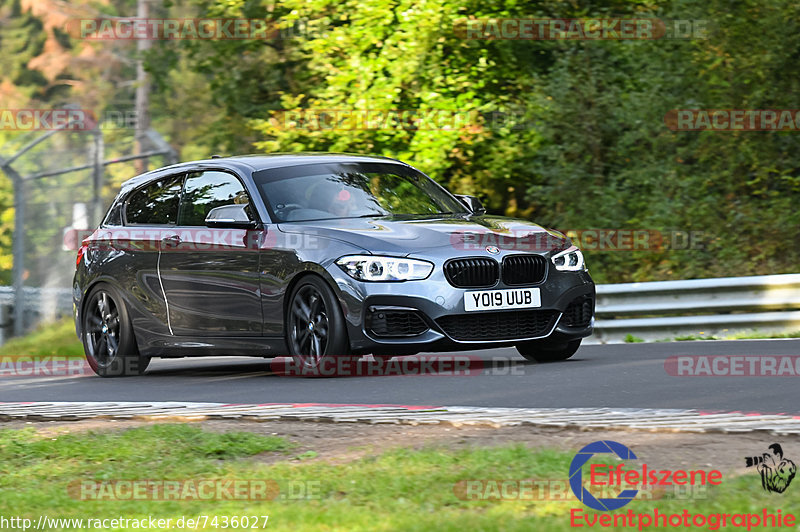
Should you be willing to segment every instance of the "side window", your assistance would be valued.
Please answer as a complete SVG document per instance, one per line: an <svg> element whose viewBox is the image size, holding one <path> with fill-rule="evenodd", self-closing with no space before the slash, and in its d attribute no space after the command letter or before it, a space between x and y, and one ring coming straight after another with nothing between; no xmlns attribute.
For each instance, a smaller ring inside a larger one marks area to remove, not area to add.
<svg viewBox="0 0 800 532"><path fill-rule="evenodd" d="M107 214L103 224L107 226L118 226L122 225L122 208L123 202L118 201L112 205Z"/></svg>
<svg viewBox="0 0 800 532"><path fill-rule="evenodd" d="M204 226L206 216L211 209L225 205L235 204L250 205L248 196L241 182L231 174L219 171L205 171L188 174L185 184L180 206L178 225L183 226ZM251 220L255 220L249 207L248 214Z"/></svg>
<svg viewBox="0 0 800 532"><path fill-rule="evenodd" d="M126 223L131 224L170 225L176 222L178 211L178 206L183 176L171 176L154 181L132 193L126 203Z"/></svg>

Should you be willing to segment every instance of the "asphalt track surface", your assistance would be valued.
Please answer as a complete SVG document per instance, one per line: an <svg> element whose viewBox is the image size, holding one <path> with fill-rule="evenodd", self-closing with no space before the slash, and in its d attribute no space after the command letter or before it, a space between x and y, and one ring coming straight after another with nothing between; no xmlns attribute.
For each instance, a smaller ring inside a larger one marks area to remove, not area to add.
<svg viewBox="0 0 800 532"><path fill-rule="evenodd" d="M733 356L740 357L800 356L800 339L780 340L703 341L639 344L585 345L568 361L543 365L525 361L511 348L475 351L425 356L437 358L432 370L428 365L424 375L396 375L398 367L381 366L394 375L374 375L377 365L368 371L362 361L361 372L372 371L372 375L331 378L307 378L274 372L289 360L234 357L154 359L145 375L138 377L105 379L86 374L67 376L0 376L0 401L189 401L256 404L271 403L311 403L526 407L544 408L603 407L695 409L702 411L728 411L800 414L800 404L797 400L799 376L674 376L675 356ZM453 360L460 361L458 375L452 375ZM412 363L403 370L415 371L420 365ZM718 369L730 367L729 358Z"/></svg>

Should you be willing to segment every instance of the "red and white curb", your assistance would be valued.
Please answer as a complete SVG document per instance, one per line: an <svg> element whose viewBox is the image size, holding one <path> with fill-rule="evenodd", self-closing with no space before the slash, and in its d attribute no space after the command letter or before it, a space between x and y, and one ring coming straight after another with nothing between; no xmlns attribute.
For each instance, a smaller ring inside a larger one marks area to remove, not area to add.
<svg viewBox="0 0 800 532"><path fill-rule="evenodd" d="M181 402L0 402L0 420L71 421L96 418L121 419L200 421L210 419L233 419L257 421L271 421L282 420L382 424L411 424L482 425L495 427L518 426L573 428L581 430L639 430L671 432L748 432L761 431L780 435L789 434L800 434L800 416L781 414L772 415L735 412L714 413L675 409L592 408L520 408L388 405L302 403L288 404L237 404Z"/></svg>

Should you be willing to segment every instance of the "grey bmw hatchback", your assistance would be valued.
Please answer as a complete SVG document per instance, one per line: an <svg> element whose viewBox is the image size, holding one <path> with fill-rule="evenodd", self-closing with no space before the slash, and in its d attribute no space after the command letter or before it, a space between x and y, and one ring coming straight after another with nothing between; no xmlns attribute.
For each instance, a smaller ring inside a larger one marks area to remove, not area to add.
<svg viewBox="0 0 800 532"><path fill-rule="evenodd" d="M102 377L142 374L151 358L208 355L290 356L304 367L314 368L330 357L358 357L370 353L376 358L514 345L525 359L548 363L571 357L594 328L595 288L580 251L564 235L524 220L488 215L475 197L453 195L407 163L387 158L340 154L277 154L221 158L177 164L143 174L124 183L99 227L80 245L73 289L76 332L82 340L89 365Z"/></svg>

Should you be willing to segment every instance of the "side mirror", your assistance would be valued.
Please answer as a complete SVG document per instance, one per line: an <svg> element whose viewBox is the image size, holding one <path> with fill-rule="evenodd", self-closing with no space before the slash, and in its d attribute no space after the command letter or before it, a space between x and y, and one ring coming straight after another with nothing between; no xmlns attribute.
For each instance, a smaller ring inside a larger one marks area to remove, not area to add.
<svg viewBox="0 0 800 532"><path fill-rule="evenodd" d="M257 222L250 219L246 211L247 205L231 204L233 205L226 205L214 208L209 211L205 219L205 226L215 228L227 228L252 229L257 227Z"/></svg>
<svg viewBox="0 0 800 532"><path fill-rule="evenodd" d="M473 213L479 215L485 214L486 210L478 198L468 195L454 195Z"/></svg>

